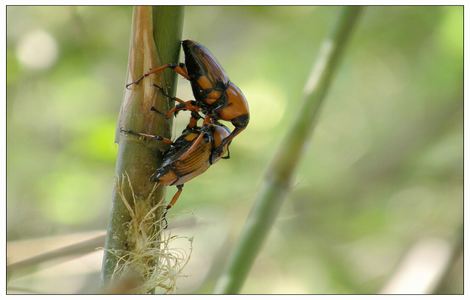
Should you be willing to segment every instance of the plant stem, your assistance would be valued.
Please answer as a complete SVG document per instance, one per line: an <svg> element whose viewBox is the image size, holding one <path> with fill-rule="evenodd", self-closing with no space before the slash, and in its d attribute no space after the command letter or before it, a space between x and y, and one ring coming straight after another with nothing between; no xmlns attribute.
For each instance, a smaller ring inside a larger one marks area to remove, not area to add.
<svg viewBox="0 0 470 300"><path fill-rule="evenodd" d="M129 187L121 191L127 199L135 199L138 206L146 208L154 207L162 201L165 189L160 186L153 194L154 183L149 181L150 176L162 162L161 152L167 148L161 143L146 143L133 137L120 134L121 128L138 132L171 137L172 120L168 120L152 111L151 106L161 111L167 111L174 104L161 94L153 85L153 82L165 87L170 95L174 95L176 88L176 74L169 72L159 74L150 76L138 84L126 89L120 113L115 139L119 146L116 168L116 175L117 179L114 188L112 201L113 205L106 240L102 271L102 280L104 284L108 284L120 258L128 251L132 251L132 238L129 231L129 223L131 219L131 214L121 198L119 183L123 176L127 176L132 185L133 192ZM133 11L132 28L128 64L127 83L135 80L152 67L158 66L166 63L178 61L183 17L183 7L159 6L136 6ZM155 222L161 219L163 210L157 209L154 216ZM160 235L155 235L155 239L161 239ZM154 232L160 232L158 227Z"/></svg>
<svg viewBox="0 0 470 300"><path fill-rule="evenodd" d="M42 264L47 263L49 267L77 257L83 255L96 251L98 247L102 247L104 242L105 236L100 234L99 236L74 244L63 247L46 252L30 258L26 259L7 265L7 270L8 280L19 278L19 277L30 274L38 270L42 270L45 268L38 269L37 267Z"/></svg>
<svg viewBox="0 0 470 300"><path fill-rule="evenodd" d="M255 203L243 229L240 240L234 251L225 273L220 277L215 289L215 293L234 294L239 292L257 255L273 224L279 212L280 208L290 189L291 181L307 142L315 126L319 110L328 90L340 58L344 50L346 43L352 32L362 8L358 6L350 6L343 8L336 26L329 36L323 43L319 56L304 90L304 101L294 122L284 138L264 178L263 185L256 198Z"/></svg>

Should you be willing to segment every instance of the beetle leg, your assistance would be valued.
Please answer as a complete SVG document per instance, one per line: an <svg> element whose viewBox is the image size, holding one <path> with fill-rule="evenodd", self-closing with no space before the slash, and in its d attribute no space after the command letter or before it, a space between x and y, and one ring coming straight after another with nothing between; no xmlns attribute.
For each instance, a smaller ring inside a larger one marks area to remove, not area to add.
<svg viewBox="0 0 470 300"><path fill-rule="evenodd" d="M190 80L186 66L184 63L180 63L178 64L166 64L159 67L154 68L149 70L150 71L145 74L149 74L147 76L151 74L157 73L162 71L167 68L170 68L175 72L180 75L184 77L185 79Z"/></svg>
<svg viewBox="0 0 470 300"><path fill-rule="evenodd" d="M234 138L241 132L245 129L249 121L249 116L247 115L243 115L232 120L232 124L236 127L235 128L231 133L230 135L226 137L218 147L212 151L211 160L211 162L216 160L215 159L222 154L223 150L223 149L227 144L229 145Z"/></svg>
<svg viewBox="0 0 470 300"><path fill-rule="evenodd" d="M181 110L189 110L189 111L197 113L201 109L197 104L196 106L196 101L192 100L185 101L179 98L171 96L166 93L162 87L156 84L152 84L159 89L163 95L172 100L179 103L179 104L169 111L168 111L166 115L168 119L170 117L174 114ZM192 117L196 117L193 114ZM199 116L199 118L203 118L201 117Z"/></svg>
<svg viewBox="0 0 470 300"><path fill-rule="evenodd" d="M227 155L223 157L220 158L222 159L230 159L230 143L227 147Z"/></svg>
<svg viewBox="0 0 470 300"><path fill-rule="evenodd" d="M188 110L184 104L186 103L183 100L183 104L178 105L169 110L167 113L164 113L158 110L154 107L151 107L151 111L153 111L163 116L168 119L175 115L181 110ZM193 112L192 109L191 111ZM197 118L196 121L197 123ZM192 116L191 118L193 118ZM191 126L190 128L192 128Z"/></svg>
<svg viewBox="0 0 470 300"><path fill-rule="evenodd" d="M203 125L214 124L215 120L214 117L208 114L204 117Z"/></svg>
<svg viewBox="0 0 470 300"><path fill-rule="evenodd" d="M161 92L164 96L181 104L184 104L185 102L185 101L179 98L171 96L164 91L163 87L160 86L156 84L153 84L153 86L157 87Z"/></svg>
<svg viewBox="0 0 470 300"><path fill-rule="evenodd" d="M188 71L185 64L184 63L180 63L174 67L171 67L174 71L184 77L185 79L190 80L188 73Z"/></svg>
<svg viewBox="0 0 470 300"><path fill-rule="evenodd" d="M185 64L181 63L177 64L165 64L161 66L155 68L151 68L151 69L136 80L126 85L126 88L134 84L139 84L144 78L150 76L148 75L155 74L161 72L167 68L171 68L174 71L182 76L188 80L189 80L189 76Z"/></svg>
<svg viewBox="0 0 470 300"><path fill-rule="evenodd" d="M198 120L202 118L199 113L195 111L191 111L191 117L189 123L186 128L187 129L191 129L198 126L197 125Z"/></svg>
<svg viewBox="0 0 470 300"><path fill-rule="evenodd" d="M166 64L159 67L153 68L148 71L149 72L144 73L141 77L134 81L128 84L126 84L126 88L134 84L138 84L146 77L147 77L152 74L158 73L171 66L171 64Z"/></svg>
<svg viewBox="0 0 470 300"><path fill-rule="evenodd" d="M174 143L170 139L160 136L156 135L152 135L143 133L137 133L130 130L125 130L121 128L120 131L124 133L126 133L132 135L154 139L158 141L162 141L164 143L170 145Z"/></svg>
<svg viewBox="0 0 470 300"><path fill-rule="evenodd" d="M158 110L153 106L150 108L150 110L159 114L163 116L166 116L166 114Z"/></svg>
<svg viewBox="0 0 470 300"><path fill-rule="evenodd" d="M180 103L183 103L184 101L176 97L170 95L165 91L163 87L159 86L159 85L154 83L153 86L159 89L163 96L164 96L170 99L171 100L173 100Z"/></svg>
<svg viewBox="0 0 470 300"><path fill-rule="evenodd" d="M168 210L173 207L176 202L180 196L180 195L182 192L184 184L181 184L176 186L178 190L174 196L173 197L169 204L167 205L166 210Z"/></svg>
<svg viewBox="0 0 470 300"><path fill-rule="evenodd" d="M247 113L246 115L242 115L231 120L231 123L235 126L234 130L230 133L230 135L225 138L219 146L220 150L226 145L230 143L236 136L246 128L249 122L249 116Z"/></svg>
<svg viewBox="0 0 470 300"><path fill-rule="evenodd" d="M166 207L164 212L162 218L165 223L163 229L167 229L168 225L168 222L166 218L169 209L170 209L173 207L180 196L182 192L184 184L182 184L176 186L178 190L175 194L170 202Z"/></svg>
<svg viewBox="0 0 470 300"><path fill-rule="evenodd" d="M200 111L200 107L194 103L196 103L197 102L189 100L191 101L183 101L183 103L177 105L167 112L166 116L169 118L173 115L177 114L180 110L188 110L192 112L196 112Z"/></svg>
<svg viewBox="0 0 470 300"><path fill-rule="evenodd" d="M165 92L163 88L156 84L152 84L159 89L164 96L179 103L180 104L173 108L165 114L166 118L170 118L171 116L175 115L181 110L189 110L193 112L197 112L199 109L199 107L194 105L192 100L186 101L183 100L179 98L171 96ZM190 122L194 122L193 123L189 125L188 124L189 128L192 128L197 125L197 119L193 120L193 114L191 119ZM192 124L196 122L196 125ZM156 111L160 113L162 112Z"/></svg>
<svg viewBox="0 0 470 300"><path fill-rule="evenodd" d="M186 110L184 106L183 107L179 107L179 106L180 105L176 106L171 109L165 114L166 118L171 118L171 116L175 115L181 110Z"/></svg>
<svg viewBox="0 0 470 300"><path fill-rule="evenodd" d="M235 127L235 128L229 136L227 136L217 148L215 152L218 152L219 156L222 153L223 149L224 146L231 143L231 142L239 133L245 129L245 127Z"/></svg>
<svg viewBox="0 0 470 300"><path fill-rule="evenodd" d="M150 135L146 135L142 134L143 136L147 136L152 138L153 139L160 141L161 141L166 144L171 145L173 144L172 140L164 137L155 135L155 136Z"/></svg>
<svg viewBox="0 0 470 300"><path fill-rule="evenodd" d="M168 209L166 209L163 214L162 218L162 222L163 221L165 225L164 224L163 229L167 229L168 227L168 222L166 217L168 212Z"/></svg>

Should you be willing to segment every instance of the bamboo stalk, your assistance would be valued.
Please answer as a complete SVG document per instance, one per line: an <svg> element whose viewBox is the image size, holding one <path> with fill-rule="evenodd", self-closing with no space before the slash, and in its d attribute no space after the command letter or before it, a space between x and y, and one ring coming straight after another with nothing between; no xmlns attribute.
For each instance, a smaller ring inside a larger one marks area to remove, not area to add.
<svg viewBox="0 0 470 300"><path fill-rule="evenodd" d="M254 206L247 220L239 241L229 262L227 269L217 282L214 292L218 294L234 294L239 292L257 255L261 248L279 212L280 208L290 189L291 182L302 154L306 148L306 144L314 128L321 105L326 95L341 56L344 50L346 43L352 32L362 8L358 6L350 6L343 8L335 28L323 43L319 56L304 90L304 101L295 120L283 140L264 178L263 185L256 197Z"/></svg>
<svg viewBox="0 0 470 300"><path fill-rule="evenodd" d="M104 247L106 235L102 234L92 238L45 252L7 265L7 280L13 280L48 268L56 265L99 250ZM175 228L184 228L189 227L194 228L199 225L195 218L191 216L187 218L177 220L173 220L166 230L171 230Z"/></svg>
<svg viewBox="0 0 470 300"><path fill-rule="evenodd" d="M150 176L162 162L161 152L166 149L162 143L154 142L147 143L133 137L120 134L120 128L151 134L171 137L172 120L168 120L151 110L152 106L161 111L167 111L174 105L152 85L156 83L167 88L169 94L174 95L176 88L176 75L170 71L156 75L151 75L139 84L126 89L120 112L115 141L119 146L116 168L116 183L114 187L112 200L113 204L106 240L102 271L102 280L104 284L109 284L113 273L120 262L125 259L125 253L131 251L137 246L129 227L134 213L131 211L139 209L147 212L159 205L163 198L164 192L164 187L157 187L149 181ZM159 6L136 6L133 11L131 39L129 52L127 82L135 80L149 69L170 62L178 62L183 18L183 7ZM158 222L162 217L163 209L160 207L152 212L153 221L157 225L148 234L158 243L161 238Z"/></svg>
<svg viewBox="0 0 470 300"><path fill-rule="evenodd" d="M47 263L49 267L80 256L96 251L98 247L103 247L105 236L104 234L81 242L45 252L36 256L32 257L7 265L7 270L8 280L15 279L32 273L37 270L43 270L36 268L42 264Z"/></svg>

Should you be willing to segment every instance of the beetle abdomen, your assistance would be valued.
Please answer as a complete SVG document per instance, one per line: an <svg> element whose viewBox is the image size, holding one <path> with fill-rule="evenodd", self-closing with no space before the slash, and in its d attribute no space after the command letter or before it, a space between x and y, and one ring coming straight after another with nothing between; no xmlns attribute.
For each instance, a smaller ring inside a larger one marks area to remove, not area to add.
<svg viewBox="0 0 470 300"><path fill-rule="evenodd" d="M172 164L172 168L176 174L180 177L178 181L172 185L184 183L201 174L207 170L210 166L210 159L211 151L212 147L210 143L203 141L200 143L198 143L197 147L182 159L177 160Z"/></svg>
<svg viewBox="0 0 470 300"><path fill-rule="evenodd" d="M237 86L232 83L231 82L225 92L225 94L227 105L220 108L215 111L220 119L230 121L238 117L245 115L249 116L249 109L247 101L245 97L241 91Z"/></svg>
<svg viewBox="0 0 470 300"><path fill-rule="evenodd" d="M190 40L186 40L182 43L185 56L185 62L187 70L191 80L197 80L201 76L206 76L214 87L217 83L217 82L221 82L225 85L228 81L228 77L222 67L216 59L209 50L200 44Z"/></svg>

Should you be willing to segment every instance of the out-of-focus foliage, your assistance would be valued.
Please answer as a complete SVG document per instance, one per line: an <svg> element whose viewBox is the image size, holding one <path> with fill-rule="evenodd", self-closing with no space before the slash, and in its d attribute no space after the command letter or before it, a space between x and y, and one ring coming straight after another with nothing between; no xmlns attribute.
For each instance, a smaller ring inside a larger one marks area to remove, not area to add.
<svg viewBox="0 0 470 300"><path fill-rule="evenodd" d="M463 220L463 7L367 7L350 43L324 106L312 141L304 158L291 194L276 225L243 290L247 293L377 293L391 276L400 259L413 243L423 238L438 238L452 246ZM131 7L22 7L7 8L7 111L8 241L106 228L110 208L115 155L114 130L124 89L131 16ZM231 145L232 159L219 162L204 174L187 184L178 204L171 211L170 220L195 216L200 223L193 228L180 228L178 234L194 236L194 251L178 293L208 293L225 259L224 254L234 242L248 212L267 163L295 113L320 42L333 23L339 10L335 7L214 7L186 7L183 37L193 39L207 46L221 62L233 82L240 86L248 99L252 115L250 125ZM189 84L180 78L178 95L185 100L192 97ZM174 138L182 131L189 116L182 112L175 121ZM83 279L78 287L71 284L69 292L92 290L93 280ZM445 291L456 293L461 291L462 278L458 277ZM51 279L48 285L39 285L42 291L54 292L58 285ZM27 282L34 287L34 279Z"/></svg>

